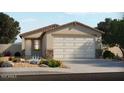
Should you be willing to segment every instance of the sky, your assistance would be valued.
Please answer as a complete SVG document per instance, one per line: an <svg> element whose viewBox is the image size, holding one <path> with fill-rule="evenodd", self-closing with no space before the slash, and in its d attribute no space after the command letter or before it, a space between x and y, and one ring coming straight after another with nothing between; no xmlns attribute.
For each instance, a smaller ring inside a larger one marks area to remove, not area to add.
<svg viewBox="0 0 124 93"><path fill-rule="evenodd" d="M20 33L28 32L29 31L39 28L53 24L60 24L60 25L70 22L74 21L78 21L85 24L90 26L92 27L96 27L97 25L97 23L101 22L99 21L104 21L105 18L120 19L122 17L122 13L118 12L113 12L109 13L109 12L104 13L100 12L7 12L5 13L12 17L20 23L21 30ZM18 34L16 42L21 42L21 38L19 36Z"/></svg>

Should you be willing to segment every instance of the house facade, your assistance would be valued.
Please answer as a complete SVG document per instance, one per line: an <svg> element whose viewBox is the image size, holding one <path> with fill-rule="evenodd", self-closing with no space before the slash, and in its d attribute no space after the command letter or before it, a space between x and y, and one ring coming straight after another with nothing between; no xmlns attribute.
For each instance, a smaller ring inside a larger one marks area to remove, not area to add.
<svg viewBox="0 0 124 93"><path fill-rule="evenodd" d="M92 58L96 58L96 50L101 49L102 45L101 41L101 37L103 33L102 31L98 30L86 25L79 22L73 22L69 23L62 25L55 24L51 25L38 29L28 32L19 35L22 39L22 49L25 55L25 57L30 58L31 56L35 56L46 57L57 59L75 59Z"/></svg>

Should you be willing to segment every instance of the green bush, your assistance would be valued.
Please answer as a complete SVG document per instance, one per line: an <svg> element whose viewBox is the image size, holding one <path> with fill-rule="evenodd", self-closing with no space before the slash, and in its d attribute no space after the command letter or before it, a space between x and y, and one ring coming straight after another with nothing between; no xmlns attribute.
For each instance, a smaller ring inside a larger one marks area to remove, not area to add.
<svg viewBox="0 0 124 93"><path fill-rule="evenodd" d="M11 57L10 56L8 60L10 61L13 61L13 58Z"/></svg>
<svg viewBox="0 0 124 93"><path fill-rule="evenodd" d="M1 63L0 66L1 67L13 67L14 65L14 63L9 61L5 61Z"/></svg>
<svg viewBox="0 0 124 93"><path fill-rule="evenodd" d="M41 62L40 60L39 65L44 64L49 66L50 67L59 67L61 65L60 61L52 59L41 59Z"/></svg>
<svg viewBox="0 0 124 93"><path fill-rule="evenodd" d="M106 59L106 58L110 59L114 59L115 57L114 53L113 53L110 51L106 50L103 54L103 58Z"/></svg>
<svg viewBox="0 0 124 93"><path fill-rule="evenodd" d="M4 62L2 61L0 61L0 68L1 66Z"/></svg>
<svg viewBox="0 0 124 93"><path fill-rule="evenodd" d="M42 58L40 62L39 61L39 65L43 64L48 65L48 61L47 60Z"/></svg>
<svg viewBox="0 0 124 93"><path fill-rule="evenodd" d="M59 67L61 65L60 61L52 59L48 60L48 66L51 67Z"/></svg>
<svg viewBox="0 0 124 93"><path fill-rule="evenodd" d="M19 62L20 60L20 58L10 57L9 56L9 61L15 62Z"/></svg>
<svg viewBox="0 0 124 93"><path fill-rule="evenodd" d="M3 57L2 53L1 55L0 53L0 57Z"/></svg>
<svg viewBox="0 0 124 93"><path fill-rule="evenodd" d="M13 62L17 62L19 60L15 58L12 59Z"/></svg>

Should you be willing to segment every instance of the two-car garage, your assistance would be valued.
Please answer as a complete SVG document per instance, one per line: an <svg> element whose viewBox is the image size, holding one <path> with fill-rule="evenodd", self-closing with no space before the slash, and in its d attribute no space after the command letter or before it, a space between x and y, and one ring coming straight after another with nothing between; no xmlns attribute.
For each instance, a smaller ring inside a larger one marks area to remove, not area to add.
<svg viewBox="0 0 124 93"><path fill-rule="evenodd" d="M94 38L88 37L76 37L70 36L72 37L60 36L62 37L58 36L60 37L54 37L53 44L53 55L55 59L71 59L69 58L73 59L77 59L90 58L95 58L95 43Z"/></svg>

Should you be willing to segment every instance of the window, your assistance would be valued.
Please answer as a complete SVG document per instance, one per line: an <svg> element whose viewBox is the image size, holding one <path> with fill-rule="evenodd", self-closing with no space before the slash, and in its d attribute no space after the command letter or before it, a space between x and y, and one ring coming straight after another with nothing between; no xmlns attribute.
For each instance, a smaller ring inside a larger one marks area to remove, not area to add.
<svg viewBox="0 0 124 93"><path fill-rule="evenodd" d="M39 50L40 48L40 41L38 40L34 40L34 48L35 50Z"/></svg>

